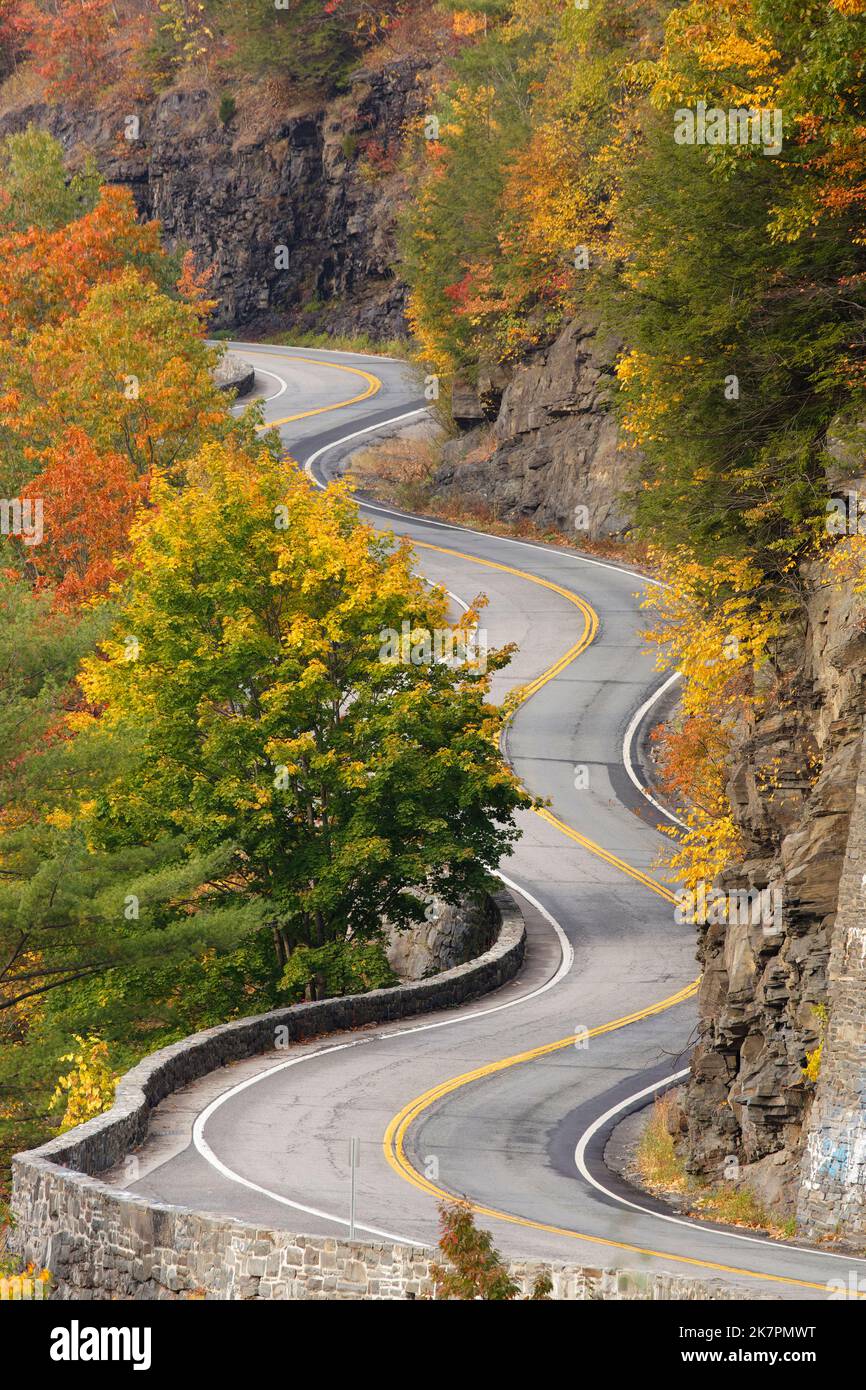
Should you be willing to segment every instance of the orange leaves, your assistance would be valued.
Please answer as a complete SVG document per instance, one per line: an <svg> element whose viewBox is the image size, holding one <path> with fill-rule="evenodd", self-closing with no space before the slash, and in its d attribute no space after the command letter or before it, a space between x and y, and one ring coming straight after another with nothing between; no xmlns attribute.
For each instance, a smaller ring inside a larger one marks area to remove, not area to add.
<svg viewBox="0 0 866 1390"><path fill-rule="evenodd" d="M105 186L96 207L73 224L51 232L34 227L23 233L0 234L0 334L14 338L80 309L94 286L117 277L131 261L152 269L163 259L157 223L139 224L132 195L125 187Z"/></svg>
<svg viewBox="0 0 866 1390"><path fill-rule="evenodd" d="M80 427L69 426L57 444L44 452L42 470L25 489L27 497L42 499L44 512L45 546L32 553L42 581L56 586L56 601L60 607L76 606L96 593L105 591L117 576L117 557L126 549L128 534L137 509L147 494L147 479L136 477L127 459L112 451L102 455Z"/></svg>
<svg viewBox="0 0 866 1390"><path fill-rule="evenodd" d="M228 421L224 401L211 380L209 351L199 339L199 307L170 300L136 269L128 267L93 290L79 313L35 332L12 360L0 361L12 389L0 400L0 421L21 436L35 455L41 455L70 423L80 425L99 450L123 453L136 473L143 474L154 468L172 468L208 432L225 430Z"/></svg>
<svg viewBox="0 0 866 1390"><path fill-rule="evenodd" d="M487 16L483 14L477 14L470 11L455 11L452 17L452 28L455 35L462 38L467 38L487 30Z"/></svg>
<svg viewBox="0 0 866 1390"><path fill-rule="evenodd" d="M208 276L197 273L191 255L185 257L179 278L160 244L157 223L140 224L128 189L104 186L94 209L54 230L34 226L22 231L0 226L0 425L36 475L22 489L22 498L40 506L45 536L18 557L36 584L53 590L58 605L69 609L106 590L117 575L117 557L124 553L134 514L147 495L153 470L174 470L209 437L222 437L235 426L211 375L212 354L201 338L202 323L212 307L206 296ZM165 293L175 277L180 299Z"/></svg>
<svg viewBox="0 0 866 1390"><path fill-rule="evenodd" d="M195 307L202 319L206 319L217 305L217 301L206 299L208 285L213 277L214 267L210 266L201 271L197 270L193 251L187 250L183 257L181 273L176 283L177 290L186 303Z"/></svg>
<svg viewBox="0 0 866 1390"><path fill-rule="evenodd" d="M49 9L44 9L34 1L20 6L19 24L23 31L38 74L47 80L49 97L67 99L92 93L105 76L111 38L117 27L117 11L113 0L59 0Z"/></svg>

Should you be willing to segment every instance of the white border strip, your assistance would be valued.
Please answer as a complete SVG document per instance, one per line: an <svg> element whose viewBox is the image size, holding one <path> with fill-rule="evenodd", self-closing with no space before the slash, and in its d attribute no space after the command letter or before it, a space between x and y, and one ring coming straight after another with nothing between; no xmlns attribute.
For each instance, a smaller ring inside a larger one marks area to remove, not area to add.
<svg viewBox="0 0 866 1390"><path fill-rule="evenodd" d="M675 672L656 690L634 714L624 736L622 754L626 772L635 787L660 813L683 828L689 830L688 824L675 813L660 803L642 783L635 772L632 760L632 747L633 741L643 719L652 707L681 677L681 672Z"/></svg>
<svg viewBox="0 0 866 1390"><path fill-rule="evenodd" d="M455 1025L497 1013L530 1002L558 984L571 970L573 963L573 950L561 926L534 896L499 873L499 878L507 887L520 894L538 911L553 928L559 940L561 952L560 963L554 975L535 990L516 999L435 1022L397 1029L391 1032L365 1035L292 1058L258 1073L220 1094L195 1119L192 1134L193 1144L202 1157L226 1179L245 1187L282 1205L347 1228L351 1225L348 1219L298 1202L264 1187L242 1176L230 1168L217 1156L204 1137L204 1129L209 1119L225 1102L276 1073L334 1052L375 1042L384 1042L421 1032L425 1032ZM403 1244L428 1246L417 1238L391 1233L356 1222L357 1230Z"/></svg>
<svg viewBox="0 0 866 1390"><path fill-rule="evenodd" d="M590 1141L605 1124L636 1102L654 1095L685 1079L692 1069L688 1067L659 1080L615 1105L594 1120L581 1136L575 1148L574 1161L579 1175L594 1188L618 1204L666 1222L725 1239L733 1239L759 1245L765 1250L789 1250L801 1255L813 1255L817 1258L828 1258L866 1264L866 1260L850 1255L781 1242L768 1236L762 1238L733 1231L721 1223L723 1229L716 1229L712 1224L666 1214L628 1199L604 1186L591 1172L586 1161L586 1150Z"/></svg>

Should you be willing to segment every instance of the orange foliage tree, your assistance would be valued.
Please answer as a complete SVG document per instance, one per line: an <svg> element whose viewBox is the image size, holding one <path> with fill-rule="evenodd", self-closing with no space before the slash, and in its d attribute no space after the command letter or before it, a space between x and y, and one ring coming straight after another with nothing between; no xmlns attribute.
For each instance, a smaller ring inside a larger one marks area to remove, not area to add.
<svg viewBox="0 0 866 1390"><path fill-rule="evenodd" d="M42 454L42 471L24 488L24 496L41 500L44 510L45 544L32 552L31 561L39 572L40 582L53 587L58 606L74 607L97 592L105 592L118 575L116 559L124 551L136 510L147 494L147 478L136 476L128 458L115 451L100 452L80 426L69 426L56 444Z"/></svg>
<svg viewBox="0 0 866 1390"><path fill-rule="evenodd" d="M82 308L93 287L119 277L131 264L138 267L157 283L166 288L177 273L160 245L158 223L139 223L132 195L126 188L105 185L95 208L71 224L50 231L34 226L23 232L4 230L0 213L0 333L5 338L20 339L43 324L55 322Z"/></svg>
<svg viewBox="0 0 866 1390"><path fill-rule="evenodd" d="M134 473L140 476L155 468L171 469L209 437L220 437L235 427L210 374L213 356L199 335L199 306L168 297L134 268L126 267L119 276L95 287L79 313L41 327L13 354L0 349L0 372L7 386L0 400L0 423L23 439L29 456L40 459L53 449L56 438L72 423L80 427L98 449L125 455Z"/></svg>
<svg viewBox="0 0 866 1390"><path fill-rule="evenodd" d="M18 24L26 39L26 45L37 72L46 82L48 96L66 100L92 93L97 84L103 85L109 68L110 41L118 25L118 12L114 0L57 0L48 8L33 1L19 8Z"/></svg>

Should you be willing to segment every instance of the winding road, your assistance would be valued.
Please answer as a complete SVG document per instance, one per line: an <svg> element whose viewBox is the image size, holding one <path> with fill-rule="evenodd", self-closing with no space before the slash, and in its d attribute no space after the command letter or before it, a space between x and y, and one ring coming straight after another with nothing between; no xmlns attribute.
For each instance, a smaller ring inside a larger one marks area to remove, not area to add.
<svg viewBox="0 0 866 1390"><path fill-rule="evenodd" d="M521 816L522 838L502 869L528 920L528 962L515 982L459 1010L311 1042L236 1064L201 1080L158 1106L147 1144L114 1182L149 1196L270 1226L343 1235L348 1225L349 1138L361 1139L356 1233L433 1244L437 1230L436 1197L447 1191L470 1198L502 1252L634 1270L658 1270L734 1284L739 1297L819 1298L866 1275L866 1261L676 1217L667 1208L622 1183L602 1161L606 1140L616 1123L685 1066L695 1030L695 945L692 930L676 924L671 895L656 873L663 811L640 790L641 741L672 693L642 649L640 603L647 581L610 563L365 505L369 520L412 537L423 573L465 604L482 590L490 600L482 618L491 646L513 641L520 648L510 667L496 676L494 698L519 685L526 696L506 730L506 753L526 788L550 801L549 809ZM288 452L321 481L332 476L365 438L420 418L425 406L411 371L396 359L232 343L255 366L268 423L279 429Z"/></svg>

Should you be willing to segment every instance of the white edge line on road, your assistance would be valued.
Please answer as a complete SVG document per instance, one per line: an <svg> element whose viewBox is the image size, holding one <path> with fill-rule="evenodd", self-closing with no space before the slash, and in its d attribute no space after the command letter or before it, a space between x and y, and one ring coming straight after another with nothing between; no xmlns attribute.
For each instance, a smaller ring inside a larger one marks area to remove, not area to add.
<svg viewBox="0 0 866 1390"><path fill-rule="evenodd" d="M271 396L258 396L253 399L233 403L231 410L244 410L257 403L268 404L278 399L288 390L289 384L285 379L274 372L263 369L255 366L255 374L270 377L280 383L280 389Z"/></svg>
<svg viewBox="0 0 866 1390"><path fill-rule="evenodd" d="M681 678L679 672L674 672L645 702L634 714L625 733L622 752L625 769L634 786L660 813L686 830L690 829L687 823L657 800L640 780L635 772L632 760L632 746L634 738L644 717L657 701Z"/></svg>
<svg viewBox="0 0 866 1390"><path fill-rule="evenodd" d="M413 410L353 432L329 443L312 454L304 464L304 471L315 486L324 491L325 485L315 475L312 470L313 464L331 450L360 437L380 431L419 415L428 414L428 409L424 407ZM369 510L384 511L382 507L369 505L365 502L358 504ZM388 515L401 515L395 512L387 512Z"/></svg>
<svg viewBox="0 0 866 1390"><path fill-rule="evenodd" d="M765 1250L788 1250L799 1254L862 1263L856 1256L784 1243L768 1237L763 1238L732 1231L727 1228L717 1230L709 1224L663 1213L626 1198L604 1186L590 1171L586 1162L586 1150L591 1139L606 1123L636 1102L657 1094L687 1077L691 1069L687 1067L660 1080L621 1101L596 1118L581 1136L575 1148L574 1161L579 1174L594 1188L620 1205L669 1223L689 1228L705 1235L716 1234L725 1239L735 1239L759 1245Z"/></svg>
<svg viewBox="0 0 866 1390"><path fill-rule="evenodd" d="M641 583L665 588L663 581L630 569L626 566L601 561L578 552L558 550L543 544L483 531L455 523L417 516L363 500L358 505L366 510L427 526L477 536L488 540L492 539L516 546L573 559L579 563L607 569L636 579ZM384 430L393 425L418 415L430 413L428 407L421 407L389 420L385 420L331 442L313 453L305 462L304 469L314 484L322 490L325 486L312 471L313 464L330 451L351 440L376 431Z"/></svg>
<svg viewBox="0 0 866 1390"><path fill-rule="evenodd" d="M287 1060L244 1080L216 1097L195 1119L192 1134L193 1144L202 1157L225 1178L290 1208L348 1228L350 1224L348 1219L295 1201L262 1186L233 1171L216 1155L204 1137L204 1128L213 1113L228 1100L275 1073L334 1052L463 1023L527 1003L554 987L569 973L573 964L573 950L562 928L552 915L532 894L501 874L496 874L507 887L522 895L554 929L560 945L561 957L556 973L537 989L517 999L433 1023L423 1024L379 1034L368 1034L350 1041L321 1048ZM397 1235L356 1222L357 1230L403 1244L428 1246L429 1243L410 1236Z"/></svg>

